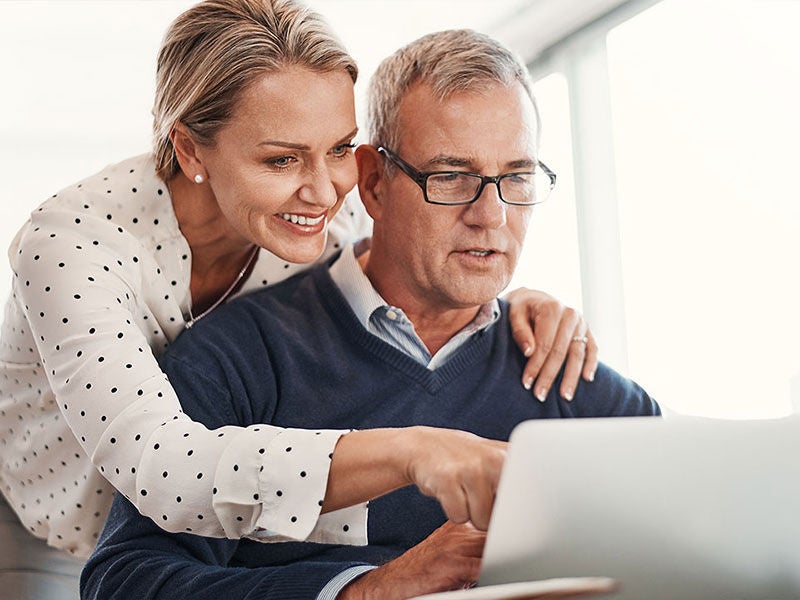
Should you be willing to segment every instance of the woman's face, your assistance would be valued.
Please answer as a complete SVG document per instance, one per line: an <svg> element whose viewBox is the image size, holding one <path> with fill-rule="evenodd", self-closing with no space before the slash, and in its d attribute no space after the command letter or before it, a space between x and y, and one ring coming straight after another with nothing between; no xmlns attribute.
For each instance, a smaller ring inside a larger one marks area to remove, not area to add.
<svg viewBox="0 0 800 600"><path fill-rule="evenodd" d="M352 145L356 133L353 82L344 70L327 73L318 73L299 67L288 67L282 71L261 76L245 89L231 119L218 133L213 146L198 148L198 153L220 210L236 233L290 262L303 263L312 261L319 257L325 247L328 223L339 209L345 196L355 186L357 174Z"/></svg>

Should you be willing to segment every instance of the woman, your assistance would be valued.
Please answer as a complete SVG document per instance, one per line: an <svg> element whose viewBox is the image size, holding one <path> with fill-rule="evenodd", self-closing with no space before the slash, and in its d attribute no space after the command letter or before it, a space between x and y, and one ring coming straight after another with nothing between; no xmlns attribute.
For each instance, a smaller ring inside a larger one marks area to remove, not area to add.
<svg viewBox="0 0 800 600"><path fill-rule="evenodd" d="M154 117L155 153L126 160L61 191L38 208L13 241L10 253L15 276L2 333L0 409L3 493L27 529L50 545L80 557L89 554L101 528L115 487L166 530L229 537L253 535L358 543L365 532L340 528L363 505L319 516L413 482L450 507L453 488L473 485L470 478L452 474L476 461L489 472L480 479L496 479L499 463L493 443L454 432L431 435L408 431L416 449L436 448L442 453L398 458L398 469L366 488L360 475L371 444L381 444L381 431L363 432L284 430L269 426L210 431L186 417L156 361L160 353L184 329L233 296L282 279L368 233L357 202L344 199L357 180L352 148L356 132L353 90L357 66L318 16L290 0L209 0L185 12L171 26L160 49ZM559 352L571 348L573 386L587 350L585 378L594 370L596 350L584 321L544 295L523 293L515 305L521 346L531 354L533 334L522 325L530 315ZM228 456L241 457L242 470L217 474L215 465ZM296 481L297 461L313 466L316 476ZM263 489L287 489L285 500L264 501ZM545 361L541 352L526 370L525 385ZM557 351L548 360L560 367Z"/></svg>

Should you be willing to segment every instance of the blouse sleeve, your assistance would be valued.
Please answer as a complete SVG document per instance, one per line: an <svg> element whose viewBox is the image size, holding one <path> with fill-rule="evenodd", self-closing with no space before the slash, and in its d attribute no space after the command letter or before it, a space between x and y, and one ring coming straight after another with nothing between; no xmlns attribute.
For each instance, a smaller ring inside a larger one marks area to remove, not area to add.
<svg viewBox="0 0 800 600"><path fill-rule="evenodd" d="M24 310L50 384L67 423L96 467L137 509L167 531L233 538L250 536L365 544L365 527L341 528L341 523L365 523L365 504L320 518L320 499L324 497L332 451L342 431L313 432L262 425L245 428L226 426L213 431L187 417L155 358L165 341L157 319L148 318L150 297L149 268L157 269L135 236L99 217L65 211L48 211L38 214L20 239L19 248L12 260ZM298 478L299 469L314 475ZM288 445L299 450L290 454L284 451Z"/></svg>

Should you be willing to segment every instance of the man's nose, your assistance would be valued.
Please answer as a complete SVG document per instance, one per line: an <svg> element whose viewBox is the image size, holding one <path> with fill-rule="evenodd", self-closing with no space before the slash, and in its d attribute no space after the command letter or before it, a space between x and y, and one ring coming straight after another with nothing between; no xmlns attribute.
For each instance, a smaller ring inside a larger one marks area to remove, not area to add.
<svg viewBox="0 0 800 600"><path fill-rule="evenodd" d="M505 225L507 216L506 213L507 205L500 199L498 186L494 183L487 183L484 187L478 199L471 204L467 206L463 214L463 220L467 225L479 227L487 229L497 229Z"/></svg>

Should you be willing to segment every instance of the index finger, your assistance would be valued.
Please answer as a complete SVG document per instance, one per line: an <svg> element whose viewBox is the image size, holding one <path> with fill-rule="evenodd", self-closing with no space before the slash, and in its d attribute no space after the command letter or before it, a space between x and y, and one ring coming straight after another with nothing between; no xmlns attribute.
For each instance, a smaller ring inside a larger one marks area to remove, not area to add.
<svg viewBox="0 0 800 600"><path fill-rule="evenodd" d="M533 344L533 352L525 366L522 379L523 385L526 389L531 389L533 383L539 375L541 369L551 351L559 326L559 319L548 318L540 313L536 315L534 328L535 332Z"/></svg>
<svg viewBox="0 0 800 600"><path fill-rule="evenodd" d="M562 314L560 323L551 346L538 375L535 388L535 397L544 402L555 379L568 357L572 358L569 354L572 344L573 333L580 324L580 315L575 311L568 308ZM577 379L580 367L574 377ZM583 363L581 355L581 361L579 365Z"/></svg>

